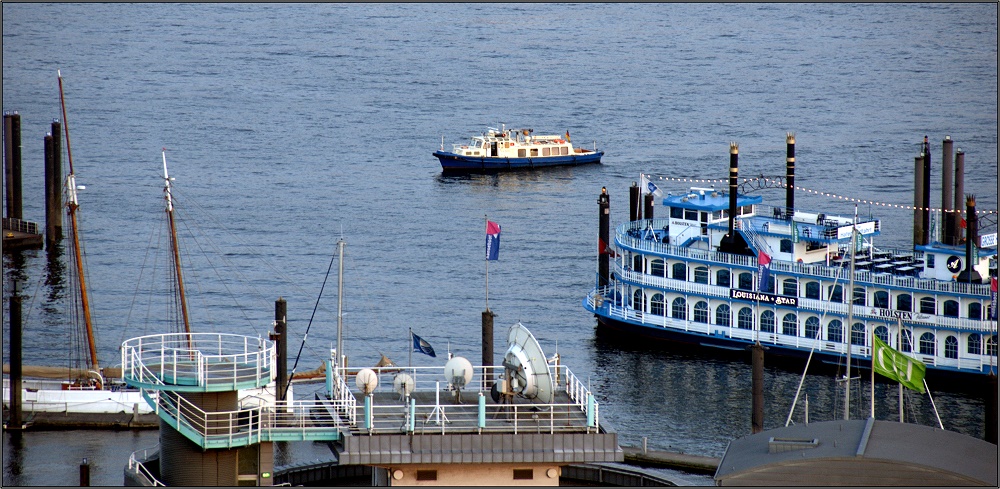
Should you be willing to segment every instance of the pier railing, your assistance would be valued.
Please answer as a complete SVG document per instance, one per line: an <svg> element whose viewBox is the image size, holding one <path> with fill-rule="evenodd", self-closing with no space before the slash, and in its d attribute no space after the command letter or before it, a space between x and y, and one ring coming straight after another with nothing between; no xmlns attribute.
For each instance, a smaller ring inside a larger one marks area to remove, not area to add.
<svg viewBox="0 0 1000 489"><path fill-rule="evenodd" d="M4 217L2 220L2 229L8 231L13 231L28 234L38 234L38 224L33 222L25 221L20 219Z"/></svg>
<svg viewBox="0 0 1000 489"><path fill-rule="evenodd" d="M131 452L126 470L130 474L143 484L156 487L162 487L166 485L158 480L149 469L145 468L145 464L149 461L151 457L159 453L159 446L147 448Z"/></svg>
<svg viewBox="0 0 1000 489"><path fill-rule="evenodd" d="M131 338L122 344L122 375L125 382L136 387L153 387L163 390L194 391L202 392L232 390L251 387L262 387L271 381L276 359L274 343L266 339L219 333L172 333Z"/></svg>

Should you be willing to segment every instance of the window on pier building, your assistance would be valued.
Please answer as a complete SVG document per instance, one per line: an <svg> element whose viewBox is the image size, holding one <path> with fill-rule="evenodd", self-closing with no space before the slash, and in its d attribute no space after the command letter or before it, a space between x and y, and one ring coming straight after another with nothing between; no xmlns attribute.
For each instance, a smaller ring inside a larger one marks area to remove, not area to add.
<svg viewBox="0 0 1000 489"><path fill-rule="evenodd" d="M805 324L805 337L811 339L822 339L820 332L820 321L818 317L812 316L807 318Z"/></svg>
<svg viewBox="0 0 1000 489"><path fill-rule="evenodd" d="M753 290L753 274L748 272L741 272L738 277L738 288L742 290Z"/></svg>
<svg viewBox="0 0 1000 489"><path fill-rule="evenodd" d="M798 296L798 282L795 278L791 278L783 280L783 284L782 295L796 297Z"/></svg>
<svg viewBox="0 0 1000 489"><path fill-rule="evenodd" d="M782 333L786 335L797 336L798 334L798 329L797 316L792 313L788 313L783 317L782 324Z"/></svg>
<svg viewBox="0 0 1000 489"><path fill-rule="evenodd" d="M912 335L911 331L907 330L903 330L901 337L902 343L900 347L900 351L905 352L912 352Z"/></svg>
<svg viewBox="0 0 1000 489"><path fill-rule="evenodd" d="M699 266L694 269L694 282L702 284L709 284L709 271L707 267L703 266Z"/></svg>
<svg viewBox="0 0 1000 489"><path fill-rule="evenodd" d="M664 316L665 314L665 299L663 294L657 293L651 297L650 302L650 313L655 315Z"/></svg>
<svg viewBox="0 0 1000 489"><path fill-rule="evenodd" d="M896 299L896 309L901 311L912 312L912 296L908 294L899 294Z"/></svg>
<svg viewBox="0 0 1000 489"><path fill-rule="evenodd" d="M672 278L678 280L687 280L687 269L686 264L682 263L676 263L672 265Z"/></svg>
<svg viewBox="0 0 1000 489"><path fill-rule="evenodd" d="M655 276L662 277L666 277L665 272L665 267L663 259L655 259L650 262L650 274Z"/></svg>
<svg viewBox="0 0 1000 489"><path fill-rule="evenodd" d="M731 322L731 314L729 305L725 304L717 306L715 317L715 324L721 326L730 326Z"/></svg>
<svg viewBox="0 0 1000 489"><path fill-rule="evenodd" d="M956 337L952 336L947 336L945 340L945 357L947 358L958 359L958 341Z"/></svg>
<svg viewBox="0 0 1000 489"><path fill-rule="evenodd" d="M775 316L774 311L766 310L761 313L760 318L760 332L775 333Z"/></svg>
<svg viewBox="0 0 1000 489"><path fill-rule="evenodd" d="M672 300L672 317L676 319L685 320L687 319L686 299L679 297Z"/></svg>
<svg viewBox="0 0 1000 489"><path fill-rule="evenodd" d="M997 335L992 335L986 339L986 346L985 350L987 355L993 356L997 356Z"/></svg>
<svg viewBox="0 0 1000 489"><path fill-rule="evenodd" d="M947 317L957 318L959 315L959 303L954 300L946 300L943 304L943 315Z"/></svg>
<svg viewBox="0 0 1000 489"><path fill-rule="evenodd" d="M633 302L632 306L634 310L639 311L645 311L645 297L641 289L637 289L633 294Z"/></svg>
<svg viewBox="0 0 1000 489"><path fill-rule="evenodd" d="M842 324L840 320L834 319L828 324L827 333L827 340L831 342L843 342L843 328Z"/></svg>
<svg viewBox="0 0 1000 489"><path fill-rule="evenodd" d="M981 354L982 348L982 340L980 334L973 333L968 336L967 343L967 353L970 354L977 355Z"/></svg>
<svg viewBox="0 0 1000 489"><path fill-rule="evenodd" d="M851 344L855 345L859 345L863 346L866 345L866 337L867 335L865 325L862 323L858 322L853 324L852 328L851 337Z"/></svg>
<svg viewBox="0 0 1000 489"><path fill-rule="evenodd" d="M933 315L936 314L936 300L932 297L924 297L919 300L920 306L920 312L925 314L929 314Z"/></svg>
<svg viewBox="0 0 1000 489"><path fill-rule="evenodd" d="M695 322L704 323L708 323L709 321L708 303L704 301L699 301L694 305L693 314L693 318Z"/></svg>
<svg viewBox="0 0 1000 489"><path fill-rule="evenodd" d="M856 286L853 290L853 304L865 306L866 304L866 291L865 287L860 286Z"/></svg>
<svg viewBox="0 0 1000 489"><path fill-rule="evenodd" d="M887 345L890 345L889 334L888 328L884 326L877 326L874 332L875 336L882 341Z"/></svg>
<svg viewBox="0 0 1000 489"><path fill-rule="evenodd" d="M718 270L716 276L716 285L723 287L730 287L731 282L730 281L730 272L727 270Z"/></svg>
<svg viewBox="0 0 1000 489"><path fill-rule="evenodd" d="M843 294L841 285L828 286L828 293L829 301L832 302L843 303Z"/></svg>
<svg viewBox="0 0 1000 489"><path fill-rule="evenodd" d="M805 284L805 297L809 299L813 299L820 300L820 284L815 281L810 281Z"/></svg>
<svg viewBox="0 0 1000 489"><path fill-rule="evenodd" d="M919 340L919 353L927 355L935 355L936 348L935 347L935 338L933 334L928 332L922 334Z"/></svg>
<svg viewBox="0 0 1000 489"><path fill-rule="evenodd" d="M889 309L889 295L887 291L876 291L873 296L874 301L873 306L877 308Z"/></svg>
<svg viewBox="0 0 1000 489"><path fill-rule="evenodd" d="M782 253L792 253L793 250L792 241L788 239L782 239L779 243L779 251Z"/></svg>
<svg viewBox="0 0 1000 489"><path fill-rule="evenodd" d="M754 318L752 309L748 307L744 307L739 310L738 316L738 328L743 329L753 329L754 323Z"/></svg>
<svg viewBox="0 0 1000 489"><path fill-rule="evenodd" d="M969 319L973 319L980 320L982 319L982 305L978 302L974 302L969 304L968 309L968 315Z"/></svg>

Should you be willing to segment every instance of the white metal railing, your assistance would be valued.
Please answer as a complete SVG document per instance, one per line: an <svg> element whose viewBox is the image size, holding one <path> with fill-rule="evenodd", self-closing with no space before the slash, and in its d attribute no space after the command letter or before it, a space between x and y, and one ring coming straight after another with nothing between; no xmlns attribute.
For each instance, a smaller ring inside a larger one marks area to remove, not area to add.
<svg viewBox="0 0 1000 489"><path fill-rule="evenodd" d="M145 466L145 464L151 456L159 453L159 446L154 447L138 450L131 453L129 459L127 469L138 477L142 478L149 484L155 487L166 486L156 478Z"/></svg>
<svg viewBox="0 0 1000 489"><path fill-rule="evenodd" d="M274 343L269 340L239 335L212 333L172 333L131 338L122 344L122 374L125 381L147 386L156 385L168 390L171 386L194 386L205 388L212 386L222 389L240 384L253 384L258 387L265 385L271 381L276 360Z"/></svg>

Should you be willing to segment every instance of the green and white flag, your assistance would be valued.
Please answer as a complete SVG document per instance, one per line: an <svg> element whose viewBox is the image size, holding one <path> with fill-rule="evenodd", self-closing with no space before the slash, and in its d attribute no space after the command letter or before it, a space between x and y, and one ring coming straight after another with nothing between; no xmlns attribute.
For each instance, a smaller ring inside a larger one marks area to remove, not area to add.
<svg viewBox="0 0 1000 489"><path fill-rule="evenodd" d="M873 336L873 368L876 373L896 381L910 389L920 392L925 393L923 381L927 367L921 362L905 355L887 345L876 336Z"/></svg>

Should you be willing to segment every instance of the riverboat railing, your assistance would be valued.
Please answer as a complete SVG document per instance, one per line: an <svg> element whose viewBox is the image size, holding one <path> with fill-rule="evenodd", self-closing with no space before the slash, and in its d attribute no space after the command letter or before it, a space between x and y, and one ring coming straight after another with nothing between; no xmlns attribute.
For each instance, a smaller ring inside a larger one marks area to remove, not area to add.
<svg viewBox="0 0 1000 489"><path fill-rule="evenodd" d="M633 252L658 255L667 258L680 258L685 260L702 262L707 265L720 263L750 270L757 270L757 257L682 247L629 235L627 231L634 230L643 231L650 220L654 230L670 224L668 219L654 219L626 223L619 226L616 232L615 240L617 247ZM863 283L913 289L917 291L932 293L934 292L983 296L989 296L989 284L975 284L900 276L861 270L857 270L855 277L856 283ZM836 279L841 272L840 268L826 265L822 263L792 263L775 260L771 262L771 273L784 272L830 279Z"/></svg>

